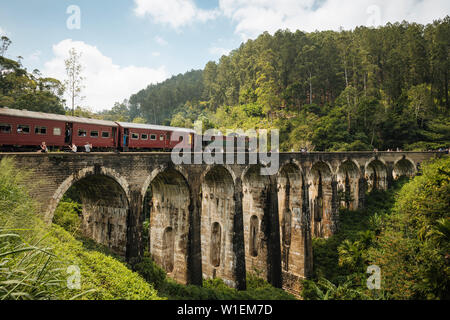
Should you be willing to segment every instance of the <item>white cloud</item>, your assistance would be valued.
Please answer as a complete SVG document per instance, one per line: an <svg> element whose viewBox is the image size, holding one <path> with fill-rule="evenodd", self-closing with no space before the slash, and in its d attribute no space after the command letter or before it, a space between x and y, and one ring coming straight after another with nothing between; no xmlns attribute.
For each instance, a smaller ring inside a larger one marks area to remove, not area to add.
<svg viewBox="0 0 450 320"><path fill-rule="evenodd" d="M441 18L450 13L450 2L446 0L397 0L393 1L385 0L325 0L321 2L310 0L301 1L297 0L220 0L220 8L224 15L237 23L235 31L244 39L253 38L265 31L272 33L279 29L301 30L309 32L317 30L324 30L328 29L337 30L341 27L345 29L352 29L357 26L364 25L369 26L378 25L405 20L421 23L430 23L434 19Z"/></svg>
<svg viewBox="0 0 450 320"><path fill-rule="evenodd" d="M160 52L152 52L152 56L158 57L159 55L160 57Z"/></svg>
<svg viewBox="0 0 450 320"><path fill-rule="evenodd" d="M156 35L155 40L159 45L164 46L168 45L168 42L166 40L159 36L157 36Z"/></svg>
<svg viewBox="0 0 450 320"><path fill-rule="evenodd" d="M31 54L28 58L31 62L35 63L40 61L40 59L42 52L39 50L37 50Z"/></svg>
<svg viewBox="0 0 450 320"><path fill-rule="evenodd" d="M198 8L193 0L135 0L135 7L134 12L137 16L142 17L149 16L154 23L158 23L168 25L178 31L179 31L181 27L189 25L196 21L203 22L214 19L221 13L217 10L206 10Z"/></svg>
<svg viewBox="0 0 450 320"><path fill-rule="evenodd" d="M71 48L75 48L78 52L82 52L81 63L83 66L83 72L85 88L81 94L86 97L81 104L89 107L96 111L112 108L115 102L120 102L152 83L156 83L165 80L168 76L164 66L157 69L152 69L144 67L128 66L122 67L113 63L112 59L104 55L95 47L80 41L74 41L70 39L66 39L53 46L53 51L54 55L53 59L44 64L43 74L50 77L54 77L63 81L66 77L64 60L68 58L68 53Z"/></svg>
<svg viewBox="0 0 450 320"><path fill-rule="evenodd" d="M211 47L210 49L209 47L209 52L211 55L218 56L220 57L224 55L227 55L232 51L229 49L218 47Z"/></svg>

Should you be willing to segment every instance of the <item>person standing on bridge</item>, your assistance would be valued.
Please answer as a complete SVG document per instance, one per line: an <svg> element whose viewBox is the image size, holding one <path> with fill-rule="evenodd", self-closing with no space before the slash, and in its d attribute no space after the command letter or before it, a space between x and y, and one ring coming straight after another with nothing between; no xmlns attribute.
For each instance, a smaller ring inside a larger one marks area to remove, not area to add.
<svg viewBox="0 0 450 320"><path fill-rule="evenodd" d="M86 153L90 153L92 148L93 148L92 143L91 145L88 141L85 146L84 145Z"/></svg>

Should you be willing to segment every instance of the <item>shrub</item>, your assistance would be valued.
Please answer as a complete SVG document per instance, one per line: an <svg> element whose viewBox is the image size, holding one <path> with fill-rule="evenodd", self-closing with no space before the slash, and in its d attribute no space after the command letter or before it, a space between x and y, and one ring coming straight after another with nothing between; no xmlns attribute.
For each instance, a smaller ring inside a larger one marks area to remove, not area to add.
<svg viewBox="0 0 450 320"><path fill-rule="evenodd" d="M48 226L38 217L34 203L27 194L24 182L26 177L29 173L15 170L12 158L0 160L0 294L6 299L143 299L162 299L157 296L157 291L141 277L127 268L124 264L114 258L101 253L84 248L82 242L78 241L68 232L58 225ZM81 290L72 290L67 287L68 266L78 266L81 273Z"/></svg>
<svg viewBox="0 0 450 320"><path fill-rule="evenodd" d="M60 201L55 211L53 222L54 223L62 227L66 230L73 234L77 233L81 226L81 222L80 215L82 211L80 204L73 202L68 202Z"/></svg>

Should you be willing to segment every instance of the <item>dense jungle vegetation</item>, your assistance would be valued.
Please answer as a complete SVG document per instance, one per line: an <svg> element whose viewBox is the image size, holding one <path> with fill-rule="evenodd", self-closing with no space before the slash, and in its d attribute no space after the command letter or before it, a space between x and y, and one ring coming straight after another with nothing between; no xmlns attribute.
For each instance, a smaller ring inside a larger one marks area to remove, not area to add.
<svg viewBox="0 0 450 320"><path fill-rule="evenodd" d="M281 30L272 35L266 32L254 40L249 40L217 62L208 62L203 70L176 76L160 84L152 85L130 97L129 101L115 106L112 113L132 120L137 117L144 118L147 122L184 127L192 127L196 120L203 120L205 127L221 129L278 128L281 132L281 147L283 151L298 150L303 146L318 151L386 150L400 148L406 150L428 150L448 147L450 140L449 63L450 21L448 17L428 25L405 22L390 24L377 28L358 27L352 31L328 31L309 33Z"/></svg>
<svg viewBox="0 0 450 320"><path fill-rule="evenodd" d="M304 299L333 299L337 300L358 299L394 299L398 300L419 299L450 299L450 158L446 157L436 161L427 163L423 168L422 174L412 179L400 179L387 192L375 191L368 196L366 209L353 212L342 210L339 217L339 231L329 239L315 239L313 243L314 265L314 278L305 282L302 294ZM377 265L381 271L381 290L370 291L367 287L367 280L369 276L366 271L369 265Z"/></svg>

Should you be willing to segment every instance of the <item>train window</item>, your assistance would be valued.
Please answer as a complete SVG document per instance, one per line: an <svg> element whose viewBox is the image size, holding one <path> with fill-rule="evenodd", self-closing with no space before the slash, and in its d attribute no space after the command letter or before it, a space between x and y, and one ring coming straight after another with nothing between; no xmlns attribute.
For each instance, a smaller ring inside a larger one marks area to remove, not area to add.
<svg viewBox="0 0 450 320"><path fill-rule="evenodd" d="M102 132L102 138L109 138L110 137L110 133L108 132Z"/></svg>
<svg viewBox="0 0 450 320"><path fill-rule="evenodd" d="M78 132L78 136L81 137L86 137L87 135L87 131L83 129L79 129Z"/></svg>
<svg viewBox="0 0 450 320"><path fill-rule="evenodd" d="M61 128L53 128L53 135L58 136L62 135L61 134Z"/></svg>
<svg viewBox="0 0 450 320"><path fill-rule="evenodd" d="M162 133L160 136L160 141L164 141L164 136Z"/></svg>
<svg viewBox="0 0 450 320"><path fill-rule="evenodd" d="M9 124L0 124L0 133L7 133L7 134L11 133L11 125Z"/></svg>
<svg viewBox="0 0 450 320"><path fill-rule="evenodd" d="M148 140L148 135L146 134L141 134L141 140Z"/></svg>
<svg viewBox="0 0 450 320"><path fill-rule="evenodd" d="M99 136L99 132L97 131L91 131L90 134L91 137L94 138L98 138Z"/></svg>
<svg viewBox="0 0 450 320"><path fill-rule="evenodd" d="M139 134L133 133L132 132L131 139L136 140L140 139L139 138Z"/></svg>
<svg viewBox="0 0 450 320"><path fill-rule="evenodd" d="M152 134L150 137L151 140L156 140L157 139L156 135Z"/></svg>
<svg viewBox="0 0 450 320"><path fill-rule="evenodd" d="M35 129L35 134L42 135L46 135L47 133L47 129L46 127L42 127L36 126Z"/></svg>
<svg viewBox="0 0 450 320"><path fill-rule="evenodd" d="M22 134L29 134L30 132L30 126L28 125L18 125L17 129L17 133Z"/></svg>

